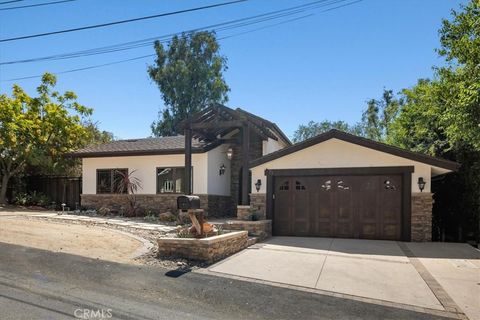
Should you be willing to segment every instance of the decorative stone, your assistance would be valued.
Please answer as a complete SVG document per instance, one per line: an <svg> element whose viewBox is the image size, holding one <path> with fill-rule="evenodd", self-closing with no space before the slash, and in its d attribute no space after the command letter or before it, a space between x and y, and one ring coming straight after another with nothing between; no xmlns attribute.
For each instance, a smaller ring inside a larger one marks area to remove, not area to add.
<svg viewBox="0 0 480 320"><path fill-rule="evenodd" d="M251 214L252 214L250 208L251 208L250 205L238 205L237 208L237 219L242 220L250 220Z"/></svg>
<svg viewBox="0 0 480 320"><path fill-rule="evenodd" d="M81 206L86 209L98 209L102 207L106 207L113 211L120 212L125 210L128 206L128 196L124 194L81 194ZM139 208L146 212L150 211L161 212L175 212L177 207L176 200L179 194L136 194L135 198ZM205 210L206 217L234 217L234 209L232 197L228 196L210 195L198 195L200 198L201 208Z"/></svg>
<svg viewBox="0 0 480 320"><path fill-rule="evenodd" d="M159 220L163 222L172 222L177 220L177 217L173 214L170 212L165 212L160 214L159 215Z"/></svg>
<svg viewBox="0 0 480 320"><path fill-rule="evenodd" d="M271 237L272 231L272 225L271 220L248 221L240 220L229 220L221 226L226 230L244 230L248 232L249 236L253 236L259 238L260 241L264 240L269 237Z"/></svg>
<svg viewBox="0 0 480 320"><path fill-rule="evenodd" d="M417 242L424 242L431 241L432 235L432 214L433 202L432 193L423 192L421 193L412 193L411 221L411 240Z"/></svg>
<svg viewBox="0 0 480 320"><path fill-rule="evenodd" d="M259 220L263 220L266 219L266 194L264 193L251 193L250 196L250 204L252 213L258 214L257 215Z"/></svg>
<svg viewBox="0 0 480 320"><path fill-rule="evenodd" d="M211 263L222 259L247 247L248 233L245 231L235 231L212 237L198 239L192 238L161 238L157 239L159 256L171 256L185 258L191 260L205 261Z"/></svg>

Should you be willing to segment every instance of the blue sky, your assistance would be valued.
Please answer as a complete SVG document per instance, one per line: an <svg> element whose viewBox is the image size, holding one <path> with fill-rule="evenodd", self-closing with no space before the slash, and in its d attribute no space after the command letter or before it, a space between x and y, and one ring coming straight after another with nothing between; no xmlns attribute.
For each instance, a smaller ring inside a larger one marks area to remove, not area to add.
<svg viewBox="0 0 480 320"><path fill-rule="evenodd" d="M315 15L297 21L221 40L221 53L228 58L228 69L224 76L231 89L228 106L242 108L276 122L290 137L298 126L312 120L344 120L353 124L360 119L366 100L380 96L384 87L397 91L415 84L417 78L432 77L432 66L443 64L434 49L439 47L438 34L442 18L448 18L451 10L466 2L455 0L365 0L349 6L326 12L321 9L309 11ZM149 80L146 70L153 58L139 60L58 76L58 90L72 90L78 94L80 103L94 108L93 120L98 121L101 128L113 132L117 138L145 137L151 134L150 125L163 105L158 87ZM104 28L0 44L0 62L38 57L92 48L163 35L289 7L310 2L289 0L250 0L243 3L202 11ZM57 5L0 12L0 39L156 14L216 3L224 1L77 0ZM10 93L12 84L8 79L41 74L46 71L56 72L122 60L154 53L152 46L132 50L68 60L50 61L0 66L0 93ZM33 95L40 79L15 81ZM269 22L265 24L219 33L224 36L253 29L276 22ZM25 0L9 6L39 3L47 0Z"/></svg>

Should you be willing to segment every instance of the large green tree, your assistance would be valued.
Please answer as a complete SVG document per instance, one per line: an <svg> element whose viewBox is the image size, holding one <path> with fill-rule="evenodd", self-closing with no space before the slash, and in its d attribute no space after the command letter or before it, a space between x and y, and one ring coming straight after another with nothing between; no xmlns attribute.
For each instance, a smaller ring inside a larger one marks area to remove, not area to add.
<svg viewBox="0 0 480 320"><path fill-rule="evenodd" d="M165 106L159 113L159 119L151 124L152 134L156 136L169 136L182 133L178 127L179 122L186 119L188 115L198 111L213 103L225 103L228 99L227 94L229 90L222 73L227 69L226 58L219 53L220 48L214 32L201 32L185 34L174 37L166 49L160 41L155 42L154 46L157 57L154 64L147 69L150 77L159 87Z"/></svg>
<svg viewBox="0 0 480 320"><path fill-rule="evenodd" d="M458 11L452 11L452 19L443 21L440 31L441 48L437 51L445 58L447 63L444 67L435 68L435 77L430 80L420 80L411 88L403 90L404 103L398 116L392 125L388 139L390 143L413 150L451 159L460 162L462 166L457 173L446 178L439 183L435 207L436 238L442 238L444 233L457 235L446 240L464 240L479 235L479 230L471 226L478 226L480 213L480 39L480 1L471 1ZM456 230L447 230L454 225Z"/></svg>
<svg viewBox="0 0 480 320"><path fill-rule="evenodd" d="M385 141L389 134L392 123L397 116L401 106L403 104L403 100L396 97L391 90L384 89L381 99L371 99L367 102L367 106L362 115L361 127L364 136L370 139L378 141Z"/></svg>
<svg viewBox="0 0 480 320"><path fill-rule="evenodd" d="M38 96L34 97L29 96L20 86L14 85L11 97L4 94L0 95L0 174L1 178L0 195L0 203L5 203L7 186L11 178L21 173L28 165L37 166L47 163L53 165L62 159L64 154L73 150L79 146L84 145L90 134L88 129L83 125L83 121L92 114L92 110L78 103L76 95L70 91L61 94L53 89L56 83L56 77L47 73L42 77L42 81L37 90Z"/></svg>
<svg viewBox="0 0 480 320"><path fill-rule="evenodd" d="M326 120L319 122L311 121L305 125L299 125L298 129L294 133L292 140L296 143L313 137L320 134L328 131L332 129L337 129L349 133L360 135L362 134L361 127L358 125L350 125L346 122L342 121L333 121Z"/></svg>

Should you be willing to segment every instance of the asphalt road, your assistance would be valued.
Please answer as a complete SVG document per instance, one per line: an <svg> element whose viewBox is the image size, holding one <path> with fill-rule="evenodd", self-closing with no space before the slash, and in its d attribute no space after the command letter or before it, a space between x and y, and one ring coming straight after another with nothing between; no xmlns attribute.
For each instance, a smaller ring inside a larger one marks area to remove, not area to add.
<svg viewBox="0 0 480 320"><path fill-rule="evenodd" d="M0 320L40 319L133 319L137 320L156 319L312 319L446 319L405 310L391 308L270 286L215 277L191 272L174 278L165 275L166 270L156 267L149 267L121 264L103 261L62 253L58 253L9 244L0 243Z"/></svg>

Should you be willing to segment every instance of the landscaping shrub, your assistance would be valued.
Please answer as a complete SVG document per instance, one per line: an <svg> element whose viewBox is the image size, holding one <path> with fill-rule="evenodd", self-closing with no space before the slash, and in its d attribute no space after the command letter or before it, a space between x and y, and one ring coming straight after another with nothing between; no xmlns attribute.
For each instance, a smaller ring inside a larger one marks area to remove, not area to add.
<svg viewBox="0 0 480 320"><path fill-rule="evenodd" d="M17 193L15 196L14 200L14 204L23 206L28 205L31 203L31 196L26 193Z"/></svg>

